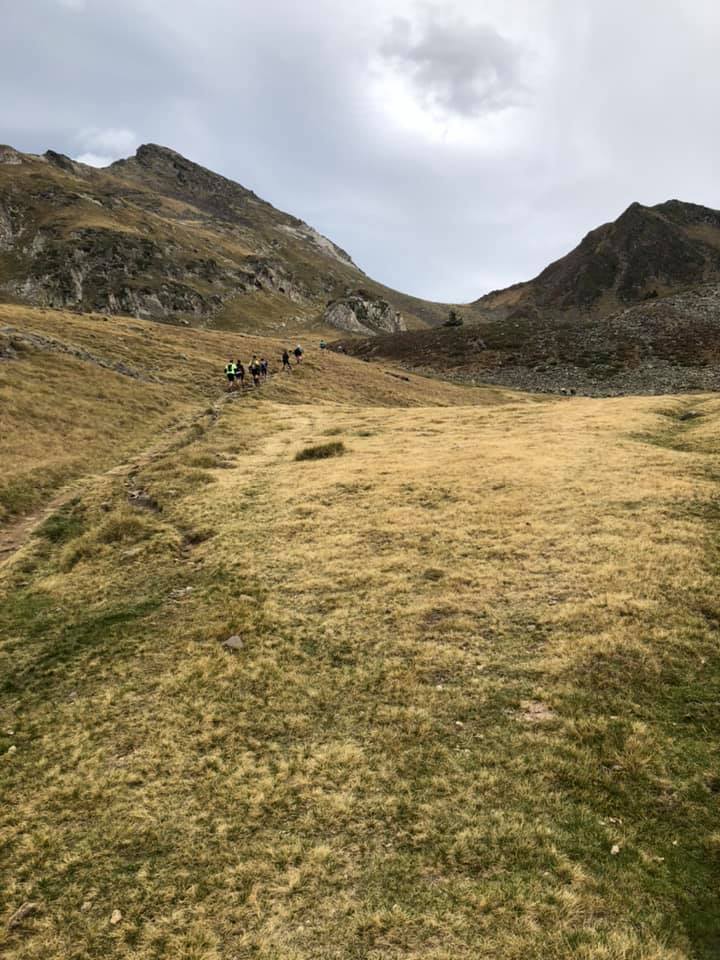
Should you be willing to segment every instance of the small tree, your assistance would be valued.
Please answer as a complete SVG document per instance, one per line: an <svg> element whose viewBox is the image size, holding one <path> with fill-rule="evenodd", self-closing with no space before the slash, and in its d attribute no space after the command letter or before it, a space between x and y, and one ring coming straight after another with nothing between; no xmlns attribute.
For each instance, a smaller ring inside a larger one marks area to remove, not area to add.
<svg viewBox="0 0 720 960"><path fill-rule="evenodd" d="M453 307L449 311L448 318L443 325L446 327L458 327L463 325L463 319L461 315Z"/></svg>

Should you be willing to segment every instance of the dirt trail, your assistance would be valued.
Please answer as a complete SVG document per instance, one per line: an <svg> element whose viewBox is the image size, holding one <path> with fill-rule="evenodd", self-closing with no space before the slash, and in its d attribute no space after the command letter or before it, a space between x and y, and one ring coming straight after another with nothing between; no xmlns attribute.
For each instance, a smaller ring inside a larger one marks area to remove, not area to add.
<svg viewBox="0 0 720 960"><path fill-rule="evenodd" d="M222 406L227 403L233 403L252 393L224 391L221 396L212 403L211 407L203 406L202 410L190 418L183 424L168 428L164 432L172 432L172 437L160 443L155 443L139 453L104 471L88 474L71 481L43 506L30 514L22 516L12 523L0 528L0 569L9 563L46 519L75 497L80 495L85 487L102 477L123 476L147 465L167 452L172 446L176 444L201 420L208 416L213 421L218 419ZM273 378L269 375L268 382Z"/></svg>
<svg viewBox="0 0 720 960"><path fill-rule="evenodd" d="M208 416L214 420L218 418L221 406L225 403L234 401L235 395L224 394L211 405L211 414L206 407L183 424L169 428L165 432L172 431L172 437L160 443L156 442L141 452L104 471L84 475L71 481L43 506L30 514L21 517L0 529L0 569L11 561L45 520L75 497L80 496L85 488L102 477L123 476L145 466L164 454L187 434L197 422Z"/></svg>
<svg viewBox="0 0 720 960"><path fill-rule="evenodd" d="M27 542L35 531L54 513L74 498L81 495L84 488L104 476L119 476L128 474L133 470L150 462L160 455L160 449L151 448L134 457L101 473L89 474L72 481L40 509L0 529L0 568L8 563Z"/></svg>

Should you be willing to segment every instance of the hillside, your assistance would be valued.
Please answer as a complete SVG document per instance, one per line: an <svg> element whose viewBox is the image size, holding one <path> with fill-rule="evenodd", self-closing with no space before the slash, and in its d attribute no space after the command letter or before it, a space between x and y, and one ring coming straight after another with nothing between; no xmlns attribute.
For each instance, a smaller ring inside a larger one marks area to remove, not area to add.
<svg viewBox="0 0 720 960"><path fill-rule="evenodd" d="M2 407L0 522L41 506L56 489L88 472L115 466L162 437L171 442L198 421L199 429L216 415L215 404L223 398L222 368L229 357L247 362L253 354L269 357L272 372L279 370L284 342L256 336L177 327L128 318L0 305L0 400ZM455 387L395 374L392 367L382 366L368 370L367 365L312 348L310 357L294 377L274 378L264 387L263 395L280 401L361 402L368 404L439 404L503 396L500 391L490 389L470 394Z"/></svg>
<svg viewBox="0 0 720 960"><path fill-rule="evenodd" d="M88 167L50 150L41 157L0 146L0 296L9 302L125 315L220 328L273 333L313 328L322 329L326 303L362 289L368 304L388 300L390 308L373 313L388 331L397 310L411 327L441 320L447 308L408 297L374 282L359 270L347 253L299 219L279 211L247 189L163 147L147 143L134 156L103 169Z"/></svg>
<svg viewBox="0 0 720 960"><path fill-rule="evenodd" d="M592 230L572 252L547 267L533 280L481 297L473 306L486 310L501 310L505 315L566 314L608 314L631 304L684 291L710 281L720 282L720 212L698 205L673 200L650 208L635 202L615 221Z"/></svg>
<svg viewBox="0 0 720 960"><path fill-rule="evenodd" d="M659 394L720 389L720 212L692 204L674 201L648 208L634 203L618 220L592 231L572 253L550 265L535 280L484 296L464 311L464 327L414 331L372 339L344 339L335 343L347 352L365 359L383 357L419 371L471 382L485 382L541 392L575 391L594 396L625 394Z"/></svg>
<svg viewBox="0 0 720 960"><path fill-rule="evenodd" d="M367 360L382 359L401 364L408 370L474 383L492 383L517 389L554 393L572 390L590 396L613 396L625 394L668 394L699 390L720 391L720 285L708 284L694 290L661 299L654 299L607 316L571 316L550 320L540 315L515 314L460 327L411 332L368 339L344 339L333 342L330 347Z"/></svg>
<svg viewBox="0 0 720 960"><path fill-rule="evenodd" d="M558 399L457 386L308 347L305 365L277 374L279 340L112 317L0 307L0 390L4 512L0 520L0 815L0 948L8 960L160 960L407 958L442 960L715 960L718 954L718 703L720 692L717 476L720 404L716 398ZM261 389L228 396L218 376L225 355L271 355L274 375ZM328 443L336 457L295 459Z"/></svg>

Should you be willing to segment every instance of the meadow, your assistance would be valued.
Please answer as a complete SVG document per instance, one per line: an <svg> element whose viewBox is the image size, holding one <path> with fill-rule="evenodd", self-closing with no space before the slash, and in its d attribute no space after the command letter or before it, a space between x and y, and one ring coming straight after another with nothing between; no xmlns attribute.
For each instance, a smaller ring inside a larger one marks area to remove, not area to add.
<svg viewBox="0 0 720 960"><path fill-rule="evenodd" d="M4 850L0 887L3 952L14 960L127 957L190 960L490 959L710 960L720 953L718 526L720 402L717 398L542 399L400 376L391 368L308 350L308 364L241 398L224 394L216 376L234 337L127 322L121 358L159 380L127 386L124 374L104 372L98 385L72 375L77 357L66 358L68 380L47 397L20 374L48 356L41 352L2 364L0 385L13 402L3 482L24 489L31 473L20 437L27 412L33 413L30 440L58 481L6 513L6 530L32 516L0 568L0 825ZM107 337L99 319L58 318L25 315L23 327L116 356L117 328ZM50 410L90 436L56 443ZM277 353L277 343L247 338L247 349ZM113 444L97 436L120 415ZM301 455L333 444L335 456ZM29 514L61 492L48 513Z"/></svg>

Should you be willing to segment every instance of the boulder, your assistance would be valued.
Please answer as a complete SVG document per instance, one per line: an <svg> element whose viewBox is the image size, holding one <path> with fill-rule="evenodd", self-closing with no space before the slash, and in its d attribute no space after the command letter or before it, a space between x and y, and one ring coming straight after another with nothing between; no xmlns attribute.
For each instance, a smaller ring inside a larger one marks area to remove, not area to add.
<svg viewBox="0 0 720 960"><path fill-rule="evenodd" d="M392 333L404 331L406 326L400 313L395 311L386 300L373 296L359 289L331 302L327 306L322 319L328 325L347 332L373 335L379 333Z"/></svg>

